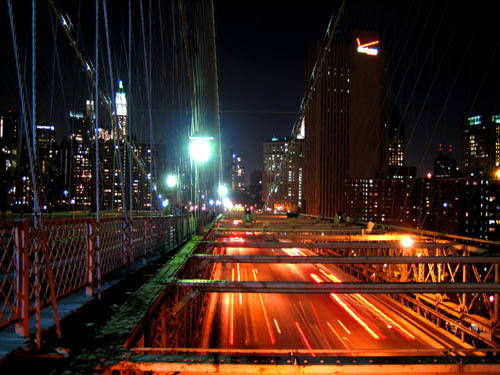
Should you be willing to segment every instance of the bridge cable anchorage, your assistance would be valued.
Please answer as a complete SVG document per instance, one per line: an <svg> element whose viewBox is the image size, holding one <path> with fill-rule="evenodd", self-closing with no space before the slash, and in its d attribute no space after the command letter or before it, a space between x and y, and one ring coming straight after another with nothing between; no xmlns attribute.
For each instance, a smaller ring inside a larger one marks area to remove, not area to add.
<svg viewBox="0 0 500 375"><path fill-rule="evenodd" d="M330 32L330 27L335 13L331 16L326 34L327 44L323 51L323 54L316 61L309 81L312 81L308 87L299 107L299 112L296 120L293 125L288 148L283 153L278 171L275 176L270 186L267 198L262 209L267 210L270 205L274 195L278 190L286 171L291 154L294 149L296 138L305 115L305 112L312 98L318 79L322 75L326 61L327 55L334 38L336 30L338 29L341 17L343 15L346 2L346 0L343 0L339 8L333 27Z"/></svg>

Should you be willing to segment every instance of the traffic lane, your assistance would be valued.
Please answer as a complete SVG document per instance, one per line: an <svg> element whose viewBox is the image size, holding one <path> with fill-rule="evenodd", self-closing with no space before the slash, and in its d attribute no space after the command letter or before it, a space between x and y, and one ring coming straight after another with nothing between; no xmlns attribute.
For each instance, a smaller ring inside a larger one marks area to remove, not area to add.
<svg viewBox="0 0 500 375"><path fill-rule="evenodd" d="M314 302L309 297L301 296L295 296L287 302L298 313L290 318L294 320L298 333L303 337L300 326L300 320L307 327L313 337L325 337L325 331L331 331L344 347L349 347L349 340L356 344L350 345L359 347L361 343L367 348L376 348L381 347L377 340L384 340L388 338L390 342L408 347L415 346L424 348L429 346L419 340L417 344L408 345L406 341L417 339L402 324L392 320L375 306L376 304L369 297L360 295L337 295L323 296L314 296L321 306L318 313L314 307ZM258 277L258 281L271 281L275 280L288 281L313 281L312 276L323 282L332 282L323 275L331 275L331 270L320 265L310 264L261 264L257 265L236 263L235 265L225 265L226 271L222 279L238 281L256 281L251 276L253 271ZM356 339L352 339L348 333L344 337L337 333L339 329L343 332L356 332ZM332 311L328 316L322 316L325 327L318 321L318 315L325 315L323 311ZM316 322L309 322L308 317L317 317ZM331 314L342 318L332 320ZM305 305L309 312L301 314L305 310ZM283 299L287 300L286 294ZM277 319L278 322L284 319ZM276 306L271 305L271 309Z"/></svg>
<svg viewBox="0 0 500 375"><path fill-rule="evenodd" d="M391 328L387 327L382 319L378 323L370 313L354 306L357 301L347 296L337 296L337 300L327 295L313 295L226 293L222 302L226 307L220 321L227 321L226 332L221 335L222 341L218 344L224 347L266 348L274 346L288 349L292 343L295 348L343 349L364 348L362 349L428 347L423 341L408 342ZM250 280L257 275L268 278L270 273L279 274L272 265L258 265L258 268L251 264L237 264L226 274L231 274L231 279ZM345 305L372 331L365 329L345 311ZM307 271L294 276L301 275L305 280ZM278 270L286 266L280 264Z"/></svg>
<svg viewBox="0 0 500 375"><path fill-rule="evenodd" d="M327 349L331 347L349 349L357 347L366 349L387 348L413 348L417 347L428 348L427 344L415 338L411 339L406 335L401 338L401 332L396 332L393 327L388 327L386 320L376 315L366 306L356 306L360 301L348 295L331 296L319 295L310 296L281 294L256 294L252 297L248 294L236 293L236 297L241 307L234 305L234 297L225 297L225 306L233 306L231 312L226 311L224 321L233 323L233 330L227 328L227 340L227 346L238 345L245 347L270 347L262 344L266 342L265 335L266 329L268 334L268 343L274 345L272 336L279 347L286 348L292 343L298 347ZM318 275L324 266L308 264L260 264L256 266L251 264L223 264L220 279L235 280L252 280L252 273L259 274L259 280L310 281L309 277L315 270ZM259 249L237 248L230 248L233 253L246 253ZM357 316L358 321L346 312L346 307ZM266 317L265 309L269 310L270 317ZM234 335L231 345L230 332ZM257 326L266 328L258 331ZM317 303L320 308L314 308ZM262 310L255 307L260 305ZM330 341L336 342L333 346ZM283 341L286 346L281 346ZM268 300L272 297L272 303ZM409 346L408 340L412 341Z"/></svg>
<svg viewBox="0 0 500 375"><path fill-rule="evenodd" d="M389 350L383 355L389 355L390 351L395 348L401 349L428 348L425 344L418 339L414 341L405 340L390 330L384 331L383 337L376 339L367 334L365 330L355 322L337 305L323 295L262 294L246 293L221 293L217 295L221 302L220 314L216 314L215 323L211 331L213 337L210 341L211 347L234 348L324 349L359 350L382 349ZM361 353L353 351L352 355ZM344 353L339 355L349 355Z"/></svg>

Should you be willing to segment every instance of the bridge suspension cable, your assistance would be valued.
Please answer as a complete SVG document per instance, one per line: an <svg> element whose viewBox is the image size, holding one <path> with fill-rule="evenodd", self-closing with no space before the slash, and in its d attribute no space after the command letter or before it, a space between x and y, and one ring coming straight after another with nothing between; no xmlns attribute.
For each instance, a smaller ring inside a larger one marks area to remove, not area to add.
<svg viewBox="0 0 500 375"><path fill-rule="evenodd" d="M278 170L269 189L268 195L264 205L264 211L270 206L274 194L278 191L279 186L282 182L283 176L288 165L291 154L294 149L294 145L303 120L307 108L314 94L318 79L322 74L326 63L326 59L333 41L346 5L346 0L343 0L339 7L334 23L332 24L335 14L332 14L327 30L325 38L327 42L322 54L316 61L313 67L306 93L301 102L298 115L293 125L288 149L284 151Z"/></svg>
<svg viewBox="0 0 500 375"><path fill-rule="evenodd" d="M113 100L102 91L98 86L98 75L97 66L93 67L89 61L79 49L76 40L72 34L72 29L70 20L61 13L55 4L53 0L48 0L52 10L62 26L62 28L73 49L76 54L78 60L82 66L92 87L95 87L96 93L95 109L97 110L99 100L105 106L111 119L115 119L115 112L113 105ZM146 164L140 155L134 151L136 148L132 143L129 136L126 135L124 130L120 124L115 120L114 128L117 132L117 138L121 139L124 143L124 149L130 150L129 154L134 160L141 172L145 175L149 177L151 187L154 185L160 186L155 180L151 170L148 172L146 168ZM96 60L98 56L98 41L96 41ZM125 202L126 197L122 195L122 202ZM111 63L110 54L108 50L109 63ZM123 172L123 168L120 168L120 176ZM151 209L152 207L152 193L151 196Z"/></svg>

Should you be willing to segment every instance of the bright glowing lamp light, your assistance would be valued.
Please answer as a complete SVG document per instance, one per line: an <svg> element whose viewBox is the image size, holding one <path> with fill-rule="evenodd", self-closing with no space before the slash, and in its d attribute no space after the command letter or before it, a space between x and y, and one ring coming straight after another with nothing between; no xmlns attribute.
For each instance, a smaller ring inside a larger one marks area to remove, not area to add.
<svg viewBox="0 0 500 375"><path fill-rule="evenodd" d="M498 179L500 179L500 169L498 169L495 174L495 177Z"/></svg>
<svg viewBox="0 0 500 375"><path fill-rule="evenodd" d="M167 207L169 202L168 203L168 199L165 199L162 203L162 205L164 208Z"/></svg>
<svg viewBox="0 0 500 375"><path fill-rule="evenodd" d="M222 201L222 202L224 206L224 207L229 208L233 207L233 203L232 202L229 198L225 197L224 197Z"/></svg>
<svg viewBox="0 0 500 375"><path fill-rule="evenodd" d="M224 185L220 185L218 188L218 190L219 196L223 198L227 196L228 192L228 190L226 186Z"/></svg>
<svg viewBox="0 0 500 375"><path fill-rule="evenodd" d="M197 162L206 162L210 157L210 141L214 137L190 137L190 146L189 150L192 159Z"/></svg>
<svg viewBox="0 0 500 375"><path fill-rule="evenodd" d="M401 240L401 245L406 248L407 248L411 247L414 243L414 240L412 238L408 237L403 237Z"/></svg>
<svg viewBox="0 0 500 375"><path fill-rule="evenodd" d="M168 187L171 188L176 186L177 184L177 177L174 175L168 175L167 178L166 182Z"/></svg>

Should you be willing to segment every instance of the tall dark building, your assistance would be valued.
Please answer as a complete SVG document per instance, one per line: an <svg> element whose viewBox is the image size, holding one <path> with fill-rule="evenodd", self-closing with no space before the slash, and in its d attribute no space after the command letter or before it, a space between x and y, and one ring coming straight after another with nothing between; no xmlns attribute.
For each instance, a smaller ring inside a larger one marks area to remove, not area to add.
<svg viewBox="0 0 500 375"><path fill-rule="evenodd" d="M231 191L234 192L241 191L245 191L246 187L246 179L245 168L241 157L233 153L231 161Z"/></svg>
<svg viewBox="0 0 500 375"><path fill-rule="evenodd" d="M55 179L55 184L60 189L59 193L56 192L53 204L57 210L70 210L70 195L72 176L71 172L72 164L72 142L69 141L67 137L63 137L57 148L57 160L56 158L57 171Z"/></svg>
<svg viewBox="0 0 500 375"><path fill-rule="evenodd" d="M374 178L383 172L387 165L389 104L388 95L388 67L387 56L377 33L365 31L352 32L351 36L333 43L327 55L324 70L318 80L311 100L305 114L305 151L306 159L304 196L305 200L305 211L309 214L331 217L343 209L344 179ZM307 63L307 77L311 77L314 65L321 57L325 47L322 42L316 42L309 48Z"/></svg>
<svg viewBox="0 0 500 375"><path fill-rule="evenodd" d="M264 143L263 148L264 170L262 192L262 198L264 202L268 198L269 192L278 173L284 173L279 180L279 185L275 187L272 204L270 208L277 210L290 211L302 211L303 207L303 183L304 161L304 142L301 138L296 139L292 146L291 140L286 138L282 139L274 138L272 140ZM283 154L289 153L288 164L282 167Z"/></svg>
<svg viewBox="0 0 500 375"><path fill-rule="evenodd" d="M249 193L253 204L257 205L258 207L262 206L262 195L263 179L263 175L261 170L255 170L251 173L250 178Z"/></svg>
<svg viewBox="0 0 500 375"><path fill-rule="evenodd" d="M396 106L392 106L388 123L389 130L388 131L388 149L387 162L389 167L394 166L400 167L404 165L404 126L401 114Z"/></svg>
<svg viewBox="0 0 500 375"><path fill-rule="evenodd" d="M70 111L70 122L73 132L71 135L71 153L72 157L70 189L68 198L71 206L71 210L91 210L94 199L92 172L92 156L91 152L92 145L93 129L95 117L94 112L94 102L87 99L84 113L77 113Z"/></svg>
<svg viewBox="0 0 500 375"><path fill-rule="evenodd" d="M0 111L0 211L5 211L13 204L15 196L15 186L14 182L17 164L17 133L18 115L17 111L11 109L3 111Z"/></svg>
<svg viewBox="0 0 500 375"><path fill-rule="evenodd" d="M39 197L42 210L52 210L54 199L60 186L55 184L57 172L57 158L58 148L56 147L55 130L55 126L47 123L36 125L36 131L37 151L40 174L40 197Z"/></svg>
<svg viewBox="0 0 500 375"><path fill-rule="evenodd" d="M478 115L467 118L462 135L462 154L463 168L466 173L481 174L479 175L491 176L495 174L500 165L500 115Z"/></svg>
<svg viewBox="0 0 500 375"><path fill-rule="evenodd" d="M438 155L434 162L434 176L437 178L458 177L459 172L458 171L457 162L452 156L452 146L450 145L448 146L448 150L446 151L443 150L443 145L439 143L438 151Z"/></svg>

